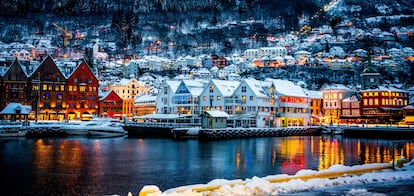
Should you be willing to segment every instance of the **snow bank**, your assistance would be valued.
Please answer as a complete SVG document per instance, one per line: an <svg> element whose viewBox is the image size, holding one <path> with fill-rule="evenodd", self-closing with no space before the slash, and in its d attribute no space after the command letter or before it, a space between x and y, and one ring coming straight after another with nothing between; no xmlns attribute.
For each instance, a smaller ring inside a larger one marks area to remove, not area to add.
<svg viewBox="0 0 414 196"><path fill-rule="evenodd" d="M283 193L288 193L302 191L308 191L313 189L330 187L349 184L357 184L375 182L388 182L397 180L414 179L414 159L410 162L405 164L403 168L399 168L392 170L392 165L387 163L378 163L352 166L334 165L327 169L319 171L309 170L302 170L293 175L287 175L283 174L266 176L262 178L258 177L254 177L250 179L242 180L235 180L217 179L205 184L201 184L178 187L161 192L155 185L145 186L140 192L139 196L162 196L185 195L193 196L204 195L212 195L216 196L227 195L277 195ZM369 194L365 189L353 189L348 192L350 195Z"/></svg>

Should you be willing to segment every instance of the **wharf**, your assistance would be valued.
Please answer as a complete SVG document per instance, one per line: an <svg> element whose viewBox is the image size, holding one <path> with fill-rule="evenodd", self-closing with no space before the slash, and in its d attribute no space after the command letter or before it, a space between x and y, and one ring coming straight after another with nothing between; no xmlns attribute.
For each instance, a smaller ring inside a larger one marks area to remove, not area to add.
<svg viewBox="0 0 414 196"><path fill-rule="evenodd" d="M364 127L358 126L351 126L349 127L342 127L344 134L344 136L351 137L355 137L376 138L401 139L413 139L414 137L414 127L406 126L362 126Z"/></svg>

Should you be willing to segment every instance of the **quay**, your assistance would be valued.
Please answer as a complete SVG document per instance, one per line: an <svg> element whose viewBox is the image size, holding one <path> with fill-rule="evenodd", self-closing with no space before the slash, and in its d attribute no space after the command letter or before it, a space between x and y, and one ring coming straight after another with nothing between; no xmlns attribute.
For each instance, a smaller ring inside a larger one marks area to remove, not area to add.
<svg viewBox="0 0 414 196"><path fill-rule="evenodd" d="M299 136L320 135L322 130L317 127L284 127L280 128L234 128L212 129L201 129L198 136L198 140L213 140L230 139L243 138L266 137L274 137L295 136Z"/></svg>
<svg viewBox="0 0 414 196"><path fill-rule="evenodd" d="M351 137L355 137L376 138L401 139L413 139L414 137L414 127L410 126L362 126L364 127L358 126L350 126L348 127L342 127L343 132L344 136Z"/></svg>

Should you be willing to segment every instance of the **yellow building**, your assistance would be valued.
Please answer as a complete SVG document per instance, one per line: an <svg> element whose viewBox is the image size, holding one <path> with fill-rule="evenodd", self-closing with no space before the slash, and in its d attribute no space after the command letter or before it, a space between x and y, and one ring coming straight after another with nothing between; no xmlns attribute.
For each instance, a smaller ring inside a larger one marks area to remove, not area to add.
<svg viewBox="0 0 414 196"><path fill-rule="evenodd" d="M133 112L134 100L138 97L142 95L147 94L149 93L150 89L149 85L147 85L139 81L135 78L130 78L132 79L122 79L118 82L109 87L109 90L113 90L123 101L123 106L122 110L124 115L127 115L129 118L132 117Z"/></svg>

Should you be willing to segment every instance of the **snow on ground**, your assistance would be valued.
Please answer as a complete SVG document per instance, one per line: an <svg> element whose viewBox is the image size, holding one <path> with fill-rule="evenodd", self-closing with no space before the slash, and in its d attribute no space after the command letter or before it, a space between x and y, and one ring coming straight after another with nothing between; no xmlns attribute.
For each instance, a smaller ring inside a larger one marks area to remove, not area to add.
<svg viewBox="0 0 414 196"><path fill-rule="evenodd" d="M217 179L205 184L200 184L178 187L161 192L157 186L153 185L144 186L139 195L162 196L189 195L189 196L208 195L220 196L229 195L278 195L282 194L316 190L319 189L326 189L343 185L362 185L376 182L391 183L397 181L402 181L407 180L414 181L414 158L411 162L405 163L402 168L390 169L392 165L387 163L380 163L360 165L353 166L335 165L326 170L317 171L311 170L304 170L298 171L295 175L291 176L283 174L267 176L262 178L258 177L254 177L250 179L242 180L235 180ZM356 188L347 190L346 195L368 195L370 192L363 188ZM379 172L368 172L374 170Z"/></svg>

